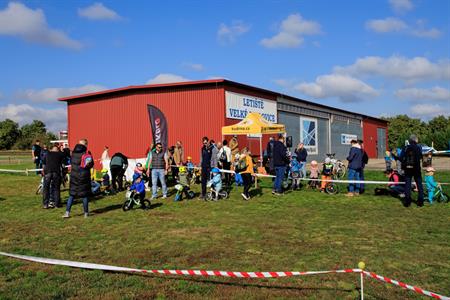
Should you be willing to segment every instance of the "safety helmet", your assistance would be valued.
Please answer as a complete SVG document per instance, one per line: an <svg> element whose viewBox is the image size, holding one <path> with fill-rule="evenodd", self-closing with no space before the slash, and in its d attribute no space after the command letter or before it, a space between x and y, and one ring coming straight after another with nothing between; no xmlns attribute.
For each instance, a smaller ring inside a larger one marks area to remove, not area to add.
<svg viewBox="0 0 450 300"><path fill-rule="evenodd" d="M136 162L136 167L142 167L142 165L139 161L137 164Z"/></svg>
<svg viewBox="0 0 450 300"><path fill-rule="evenodd" d="M215 168L212 168L211 172L214 173L220 173L220 171L217 167L213 167Z"/></svg>
<svg viewBox="0 0 450 300"><path fill-rule="evenodd" d="M317 165L318 164L317 161L313 160L312 162L311 160L311 165Z"/></svg>
<svg viewBox="0 0 450 300"><path fill-rule="evenodd" d="M103 174L108 173L108 170L104 168L101 170L102 175Z"/></svg>
<svg viewBox="0 0 450 300"><path fill-rule="evenodd" d="M141 178L141 175L138 173L134 173L133 176L133 181L138 180L136 179Z"/></svg>
<svg viewBox="0 0 450 300"><path fill-rule="evenodd" d="M192 160L192 158L193 157L189 156L188 155L187 160Z"/></svg>
<svg viewBox="0 0 450 300"><path fill-rule="evenodd" d="M186 171L186 167L184 166L180 166L179 169L180 174L181 173L185 173Z"/></svg>
<svg viewBox="0 0 450 300"><path fill-rule="evenodd" d="M325 163L327 163L327 164L331 162L331 160L328 156L326 159L325 157Z"/></svg>

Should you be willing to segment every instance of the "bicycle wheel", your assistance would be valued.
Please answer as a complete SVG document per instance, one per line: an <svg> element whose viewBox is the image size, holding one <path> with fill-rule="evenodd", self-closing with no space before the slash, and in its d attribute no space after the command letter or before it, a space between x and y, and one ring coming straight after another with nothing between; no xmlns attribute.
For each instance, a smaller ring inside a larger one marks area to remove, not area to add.
<svg viewBox="0 0 450 300"><path fill-rule="evenodd" d="M225 191L221 191L219 194L220 198L223 199L227 199L228 197L228 193Z"/></svg>
<svg viewBox="0 0 450 300"><path fill-rule="evenodd" d="M338 178L344 178L344 177L346 173L346 167L344 163L343 165L343 163L339 161L338 164L337 174Z"/></svg>
<svg viewBox="0 0 450 300"><path fill-rule="evenodd" d="M442 192L440 195L440 197L439 202L446 203L450 202L449 201L449 196L446 194Z"/></svg>
<svg viewBox="0 0 450 300"><path fill-rule="evenodd" d="M141 202L141 208L145 210L146 209L150 209L151 205L151 202L149 200L145 199Z"/></svg>
<svg viewBox="0 0 450 300"><path fill-rule="evenodd" d="M208 193L207 191L206 198L208 200L212 200L214 196L213 197L213 192L209 191Z"/></svg>
<svg viewBox="0 0 450 300"><path fill-rule="evenodd" d="M328 183L325 188L325 191L329 194L337 194L338 192L338 188L336 184L332 183Z"/></svg>
<svg viewBox="0 0 450 300"><path fill-rule="evenodd" d="M134 203L135 202L131 199L127 199L124 203L122 207L123 211L128 211L133 207Z"/></svg>
<svg viewBox="0 0 450 300"><path fill-rule="evenodd" d="M42 184L40 184L37 189L36 191L36 195L42 194L42 190L43 188Z"/></svg>

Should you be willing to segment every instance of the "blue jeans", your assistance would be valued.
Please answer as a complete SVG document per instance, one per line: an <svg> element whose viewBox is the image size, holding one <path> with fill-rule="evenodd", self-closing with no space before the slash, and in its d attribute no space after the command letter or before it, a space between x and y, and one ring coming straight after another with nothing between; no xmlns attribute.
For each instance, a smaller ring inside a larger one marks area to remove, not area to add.
<svg viewBox="0 0 450 300"><path fill-rule="evenodd" d="M167 196L167 187L165 179L165 170L163 169L152 169L151 173L152 181L152 198L156 198L157 196L157 187L158 179L160 180L162 187L164 196Z"/></svg>
<svg viewBox="0 0 450 300"><path fill-rule="evenodd" d="M275 175L274 188L275 192L282 193L283 191L281 185L282 185L282 181L284 177L286 169L286 167L284 166L276 166L275 169Z"/></svg>
<svg viewBox="0 0 450 300"><path fill-rule="evenodd" d="M348 180L360 180L360 170L350 169L348 171ZM349 192L353 193L354 192L359 193L360 189L360 184L358 183L349 183Z"/></svg>
<svg viewBox="0 0 450 300"><path fill-rule="evenodd" d="M306 178L306 162L300 162L300 173L302 174L301 176L302 178Z"/></svg>
<svg viewBox="0 0 450 300"><path fill-rule="evenodd" d="M70 212L74 199L74 197L73 196L69 196L68 201L66 207L66 212ZM81 200L83 201L83 207L84 213L88 213L88 199L89 198L85 197Z"/></svg>

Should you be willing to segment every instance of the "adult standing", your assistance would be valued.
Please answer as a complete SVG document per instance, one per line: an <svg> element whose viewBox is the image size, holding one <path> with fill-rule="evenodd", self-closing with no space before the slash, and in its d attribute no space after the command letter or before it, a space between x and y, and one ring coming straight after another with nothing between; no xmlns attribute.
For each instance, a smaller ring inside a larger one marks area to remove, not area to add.
<svg viewBox="0 0 450 300"><path fill-rule="evenodd" d="M36 169L40 169L41 167L41 158L40 160L41 155L41 151L42 149L40 145L40 140L36 140L34 145L32 146L32 150L31 152L33 161L35 164ZM40 171L36 171L37 176L38 175L42 173Z"/></svg>
<svg viewBox="0 0 450 300"><path fill-rule="evenodd" d="M364 148L364 145L363 140L358 140L358 144L360 145L362 152L362 163L360 175L360 180L363 181L365 180L364 171L365 167L368 163L369 159L368 155ZM363 194L365 190L365 186L364 183L361 183L360 186L360 194Z"/></svg>
<svg viewBox="0 0 450 300"><path fill-rule="evenodd" d="M348 166L348 180L353 180L360 181L360 176L362 165L363 153L360 146L356 140L351 140L351 147L347 159L349 163ZM347 196L351 197L359 194L360 190L360 183L349 183L349 188Z"/></svg>
<svg viewBox="0 0 450 300"><path fill-rule="evenodd" d="M174 150L174 156L173 154L175 164L178 166L181 166L185 160L184 155L184 148L181 142L182 141L177 141Z"/></svg>
<svg viewBox="0 0 450 300"><path fill-rule="evenodd" d="M224 170L230 171L232 158L231 150L228 146L228 144L227 140L223 140L222 145L222 147L220 148L218 156L219 156L219 162ZM225 179L225 184L228 186L232 185L231 184L231 175L228 171L224 173Z"/></svg>
<svg viewBox="0 0 450 300"><path fill-rule="evenodd" d="M306 148L304 148L304 144L301 142L300 142L294 152L297 156L297 160L300 164L300 171L302 175L302 178L306 178L306 163L308 154Z"/></svg>
<svg viewBox="0 0 450 300"><path fill-rule="evenodd" d="M154 150L150 151L147 160L148 169L147 171L149 177L151 169L152 189L152 199L156 199L158 190L158 179L161 183L163 195L163 199L167 198L167 193L168 191L165 178L168 172L170 165L169 165L167 152L164 151L161 143L156 143Z"/></svg>
<svg viewBox="0 0 450 300"><path fill-rule="evenodd" d="M211 168L218 167L218 156L219 150L214 140L210 140L210 146L212 147L211 164Z"/></svg>
<svg viewBox="0 0 450 300"><path fill-rule="evenodd" d="M104 146L104 150L103 150L100 160L100 162L103 166L103 162L106 160L110 160L109 152L109 148L108 146Z"/></svg>
<svg viewBox="0 0 450 300"><path fill-rule="evenodd" d="M43 194L43 205L44 209L56 207L61 207L60 194L61 176L62 172L62 168L64 161L64 153L59 150L56 144L51 147L51 149L46 156L46 160L44 166L43 173L44 177ZM51 198L55 203L50 202Z"/></svg>
<svg viewBox="0 0 450 300"><path fill-rule="evenodd" d="M229 144L229 146L231 150L232 158L232 162L234 162L234 158L236 157L236 154L239 154L239 145L237 137L237 135L234 135L230 141Z"/></svg>
<svg viewBox="0 0 450 300"><path fill-rule="evenodd" d="M83 204L84 217L87 218L89 213L88 206L88 197L91 193L91 180L90 169L92 168L93 164L92 156L90 157L92 165L86 164L88 161L86 156L91 155L87 148L88 143L87 139L81 139L77 145L74 148L72 152L71 163L71 168L69 188L69 198L66 207L66 213L62 216L65 218L70 218L70 212L74 199L78 198L82 198ZM84 156L85 161L83 163L82 161ZM85 166L82 168L82 162Z"/></svg>
<svg viewBox="0 0 450 300"><path fill-rule="evenodd" d="M409 207L412 201L411 196L411 186L413 177L418 189L418 195L417 206L423 206L423 187L422 182L421 167L420 163L422 159L422 149L418 144L418 140L417 136L413 134L409 139L409 144L402 152L402 156L400 157L402 164L402 170L404 171L405 181L405 197L402 204L406 207Z"/></svg>
<svg viewBox="0 0 450 300"><path fill-rule="evenodd" d="M125 172L128 167L128 158L123 154L119 152L116 152L112 157L110 163L110 169L112 180L112 186L114 190L123 191L123 179Z"/></svg>
<svg viewBox="0 0 450 300"><path fill-rule="evenodd" d="M272 156L275 173L275 179L272 193L276 195L280 195L283 193L282 186L282 181L284 177L286 171L286 167L288 159L287 154L287 149L284 143L284 138L281 134L276 142L274 142L273 151Z"/></svg>
<svg viewBox="0 0 450 300"><path fill-rule="evenodd" d="M212 148L214 148L210 145L208 137L204 136L202 140L203 145L201 149L201 163L200 161L201 169L201 185L202 187L200 199L206 200L206 188L207 182L209 179L211 169L212 161Z"/></svg>
<svg viewBox="0 0 450 300"><path fill-rule="evenodd" d="M241 168L242 165L242 170L243 171L239 170L242 177L243 183L243 193L241 194L245 201L250 199L249 189L251 188L252 182L252 174L254 173L253 168L253 161L251 156L247 149L243 149L240 158L238 166Z"/></svg>

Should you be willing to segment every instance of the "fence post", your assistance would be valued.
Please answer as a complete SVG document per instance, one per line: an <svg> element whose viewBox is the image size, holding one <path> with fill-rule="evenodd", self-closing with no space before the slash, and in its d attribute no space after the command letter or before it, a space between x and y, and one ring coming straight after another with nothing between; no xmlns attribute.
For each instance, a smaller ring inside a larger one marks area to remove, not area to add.
<svg viewBox="0 0 450 300"><path fill-rule="evenodd" d="M25 171L25 172L28 177L29 173L28 169L25 170Z"/></svg>
<svg viewBox="0 0 450 300"><path fill-rule="evenodd" d="M363 271L365 267L365 263L362 261L358 263L358 267L360 270L360 290L361 300L364 300L364 275Z"/></svg>

